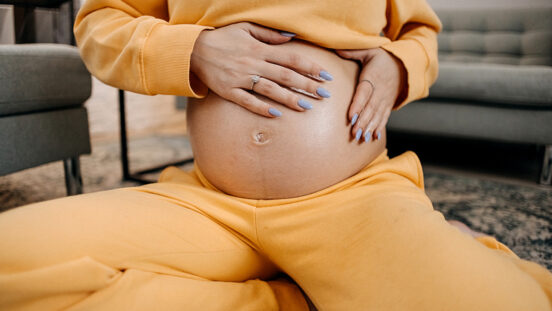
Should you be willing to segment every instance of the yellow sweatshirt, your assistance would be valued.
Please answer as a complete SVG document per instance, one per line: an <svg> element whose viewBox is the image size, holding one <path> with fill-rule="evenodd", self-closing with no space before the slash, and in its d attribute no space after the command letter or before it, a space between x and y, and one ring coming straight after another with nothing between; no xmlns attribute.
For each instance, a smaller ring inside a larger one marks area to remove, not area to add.
<svg viewBox="0 0 552 311"><path fill-rule="evenodd" d="M244 21L252 22L275 29L296 33L299 38L327 48L340 49L363 49L381 47L401 60L407 72L408 89L403 101L398 107L427 95L429 87L435 80L438 72L436 35L442 25L425 0L298 0L87 0L77 15L74 31L81 54L89 71L100 80L115 87L147 95L163 94L202 97L208 90L190 71L190 58L194 43L201 31Z"/></svg>

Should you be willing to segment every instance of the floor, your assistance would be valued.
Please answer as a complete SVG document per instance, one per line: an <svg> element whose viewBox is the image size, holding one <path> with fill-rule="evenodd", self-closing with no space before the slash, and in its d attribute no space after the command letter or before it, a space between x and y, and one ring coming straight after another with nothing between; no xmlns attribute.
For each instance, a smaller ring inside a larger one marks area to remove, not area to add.
<svg viewBox="0 0 552 311"><path fill-rule="evenodd" d="M143 95L130 92L125 92L127 131L130 136L135 137L148 136L153 134L174 133L185 133L186 129L186 115L184 109L178 109L177 97L164 95L150 96ZM119 98L117 89L107 85L95 78L92 78L92 90L91 97L86 101L85 105L88 111L89 119L90 133L92 141L116 141L119 137Z"/></svg>

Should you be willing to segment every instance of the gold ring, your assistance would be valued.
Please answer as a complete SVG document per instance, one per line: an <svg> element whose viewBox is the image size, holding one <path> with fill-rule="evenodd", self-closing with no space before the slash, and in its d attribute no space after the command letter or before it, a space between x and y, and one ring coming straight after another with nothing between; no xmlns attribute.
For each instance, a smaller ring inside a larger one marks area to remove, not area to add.
<svg viewBox="0 0 552 311"><path fill-rule="evenodd" d="M255 84L259 82L261 77L258 75L253 75L251 78L252 84L250 88L251 91L253 91L253 89L255 85Z"/></svg>

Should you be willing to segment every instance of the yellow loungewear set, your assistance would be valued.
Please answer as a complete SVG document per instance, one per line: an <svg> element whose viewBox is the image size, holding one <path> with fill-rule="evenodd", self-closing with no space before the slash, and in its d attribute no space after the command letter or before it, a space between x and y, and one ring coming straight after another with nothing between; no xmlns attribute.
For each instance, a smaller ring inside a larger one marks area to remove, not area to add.
<svg viewBox="0 0 552 311"><path fill-rule="evenodd" d="M321 310L552 310L552 275L542 266L519 258L506 247L491 237L472 238L449 225L424 193L421 166L415 154L409 151L390 160L384 152L359 173L326 189L302 197L274 200L255 200L229 196L214 188L196 168L188 173L172 167L163 172L158 183L57 199L10 210L0 215L0 310L279 310L309 310L299 288L287 280L272 281L281 271L290 276ZM408 74L408 89L401 105L425 95L437 72L435 35L441 24L424 0L281 1L160 0L88 0L78 14L75 32L85 62L94 75L111 85L140 93L203 96L207 90L189 71L190 54L196 37L202 30L245 21L295 33L301 38L329 48L369 48L379 46L394 54L403 62Z"/></svg>

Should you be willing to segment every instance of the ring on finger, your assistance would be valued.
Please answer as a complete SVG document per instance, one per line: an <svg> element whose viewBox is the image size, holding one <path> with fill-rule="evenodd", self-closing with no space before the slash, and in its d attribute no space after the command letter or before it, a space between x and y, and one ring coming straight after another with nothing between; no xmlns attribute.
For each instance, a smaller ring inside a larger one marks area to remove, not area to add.
<svg viewBox="0 0 552 311"><path fill-rule="evenodd" d="M253 75L252 77L251 75L251 80L252 84L250 88L251 91L253 91L253 89L256 83L258 83L260 80L261 76L257 75Z"/></svg>
<svg viewBox="0 0 552 311"><path fill-rule="evenodd" d="M373 90L374 88L375 90L375 86L374 84L371 80L367 79L363 79L359 81L362 82L366 82L370 84Z"/></svg>

